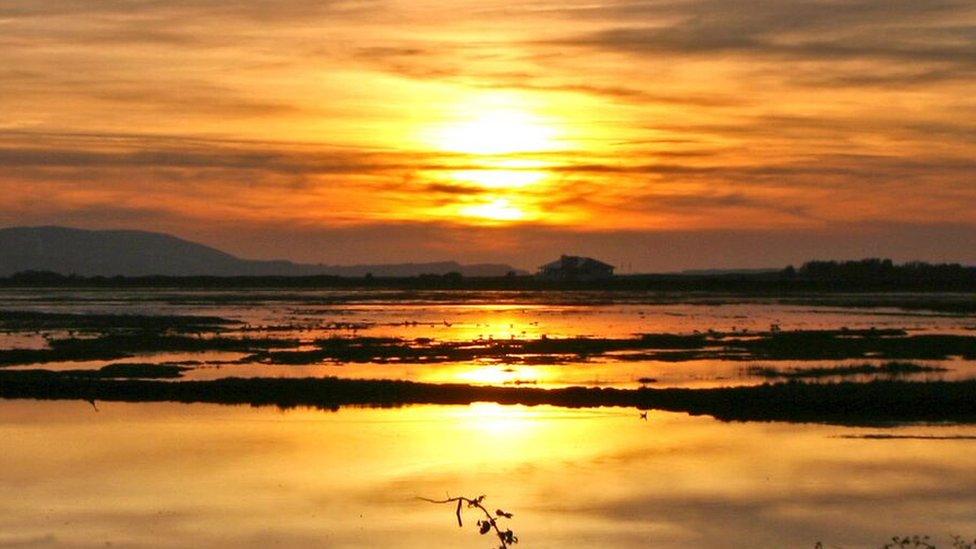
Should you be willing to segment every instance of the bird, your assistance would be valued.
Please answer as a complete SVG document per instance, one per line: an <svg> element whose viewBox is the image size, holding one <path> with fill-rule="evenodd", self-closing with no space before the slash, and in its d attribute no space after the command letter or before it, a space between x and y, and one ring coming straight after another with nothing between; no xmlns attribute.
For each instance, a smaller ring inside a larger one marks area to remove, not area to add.
<svg viewBox="0 0 976 549"><path fill-rule="evenodd" d="M640 419L647 421L648 415L647 411L644 411L640 412Z"/></svg>

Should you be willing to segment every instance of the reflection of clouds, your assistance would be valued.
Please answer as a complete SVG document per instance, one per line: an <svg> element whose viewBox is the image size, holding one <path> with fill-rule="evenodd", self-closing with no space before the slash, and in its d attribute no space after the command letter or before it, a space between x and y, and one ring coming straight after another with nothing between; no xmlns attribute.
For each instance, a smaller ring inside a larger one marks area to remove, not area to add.
<svg viewBox="0 0 976 549"><path fill-rule="evenodd" d="M70 546L59 542L55 536L49 535L27 536L0 536L0 548L44 547L50 547L54 546L63 547Z"/></svg>
<svg viewBox="0 0 976 549"><path fill-rule="evenodd" d="M819 541L858 547L910 530L939 536L976 529L970 511L976 503L976 474L966 456L972 442L964 440L871 440L831 438L861 430L812 425L721 423L706 418L652 411L645 423L630 409L569 410L544 406L416 406L393 409L344 409L337 413L176 404L108 405L96 417L67 402L1 402L0 436L10 443L0 455L0 483L19 477L18 498L0 502L5 530L18 535L0 540L66 539L82 547L111 542L124 545L264 546L271 544L342 547L380 546L401 547L460 546L472 543L472 531L456 528L452 509L417 501L415 496L487 495L491 504L516 512L512 525L527 545L546 547L804 547ZM956 434L963 428L914 426L912 434ZM42 443L58 439L69 452Z"/></svg>
<svg viewBox="0 0 976 549"><path fill-rule="evenodd" d="M811 546L817 540L860 546L889 539L892 535L909 532L927 532L938 538L945 538L953 532L973 530L973 523L958 515L958 510L972 507L976 502L976 483L969 478L963 489L950 486L908 493L895 490L882 495L840 494L811 498L801 495L768 496L733 498L718 496L697 497L667 496L646 496L594 505L559 509L570 516L599 516L612 524L606 530L625 532L644 524L664 522L672 531L685 533L681 537L654 536L654 547L712 546L716 547Z"/></svg>
<svg viewBox="0 0 976 549"><path fill-rule="evenodd" d="M579 498L562 500L562 505L549 511L570 516L566 523L600 517L607 521L607 532L630 532L650 523L666 526L643 537L625 535L611 542L620 546L639 546L637 538L661 547L710 546L714 547L811 546L816 541L859 546L882 541L897 533L923 532L944 538L952 533L973 530L971 518L957 512L976 504L976 475L961 456L966 450L965 443L942 447L929 444L879 448L862 445L825 444L821 427L774 426L771 431L751 424L733 424L711 431L686 424L699 435L679 444L657 448L638 447L603 456L584 471L602 478L590 480L593 484L613 486L615 477L633 479L629 489L605 495L595 491ZM687 459L697 460L694 469L688 470ZM616 472L599 472L617 466ZM663 428L676 429L673 421Z"/></svg>
<svg viewBox="0 0 976 549"><path fill-rule="evenodd" d="M688 547L811 546L817 540L861 546L885 539L908 528L940 537L973 528L973 523L957 513L976 502L976 477L963 462L943 460L960 447L933 452L933 447L876 449L860 446L824 444L826 434L835 428L742 424L719 425L704 419L680 419L672 414L656 414L645 430L626 429L626 435L591 439L584 436L576 441L611 451L582 459L560 459L559 447L543 462L495 471L485 470L482 482L509 491L513 485L532 484L528 493L517 494L522 517L531 516L538 523L521 525L523 539L544 539L546 546L574 547L588 544L618 547ZM412 479L404 485L418 484L449 491L464 480L450 473L443 484L428 477ZM600 431L606 433L622 426L602 424ZM671 439L655 443L660 434ZM558 529L540 526L558 524Z"/></svg>

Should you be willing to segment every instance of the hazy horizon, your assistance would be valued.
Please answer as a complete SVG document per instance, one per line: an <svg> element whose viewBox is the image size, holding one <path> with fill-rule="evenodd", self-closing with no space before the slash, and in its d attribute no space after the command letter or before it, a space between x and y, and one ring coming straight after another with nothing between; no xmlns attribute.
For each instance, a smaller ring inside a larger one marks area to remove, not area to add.
<svg viewBox="0 0 976 549"><path fill-rule="evenodd" d="M409 249L397 254L386 254L378 247L376 256L369 256L369 250L360 249L359 253L339 254L340 261L316 260L316 243L332 251L325 257L335 257L334 250L352 250L370 239L351 240L332 234L304 235L300 248L307 250L307 255L282 256L274 245L279 234L253 234L241 253L232 247L202 240L176 232L159 232L190 242L207 246L245 260L283 260L301 264L343 266L452 262L463 264L505 264L529 272L563 254L592 256L613 263L618 274L634 273L677 272L692 270L781 269L788 265L798 266L811 260L856 260L875 257L892 259L897 263L916 261L959 263L969 265L976 261L966 261L965 246L974 236L959 228L944 229L952 238L943 240L944 250L932 245L932 234L907 226L902 234L915 236L915 240L902 255L888 255L884 231L877 231L861 241L848 238L843 246L821 246L817 239L789 233L778 235L756 232L645 234L593 234L560 240L558 235L540 234L534 240L535 246L525 251L532 255L522 263L508 259L508 255L491 250L468 250L459 245L453 251L445 251L442 256L421 256ZM745 263L736 255L744 250L779 239L785 250L779 263ZM0 230L51 228L88 231L135 231L158 232L134 227L95 229L73 226L47 224L43 225L0 227ZM624 248L634 243L642 246L649 256L648 261L633 261ZM361 259L342 262L343 257ZM416 236L398 235L408 239Z"/></svg>

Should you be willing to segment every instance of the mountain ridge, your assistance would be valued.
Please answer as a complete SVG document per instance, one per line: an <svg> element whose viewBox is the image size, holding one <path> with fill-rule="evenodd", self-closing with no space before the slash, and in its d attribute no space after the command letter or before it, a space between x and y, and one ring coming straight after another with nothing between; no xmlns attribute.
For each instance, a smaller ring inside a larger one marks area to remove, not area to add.
<svg viewBox="0 0 976 549"><path fill-rule="evenodd" d="M0 228L0 277L24 271L50 271L66 275L101 276L298 276L326 275L358 277L367 275L399 277L458 272L465 276L502 276L512 271L522 272L508 265L488 263L464 265L455 261L346 265L306 264L283 260L257 260L241 258L216 248L164 233L133 229L93 230L48 225L44 226Z"/></svg>

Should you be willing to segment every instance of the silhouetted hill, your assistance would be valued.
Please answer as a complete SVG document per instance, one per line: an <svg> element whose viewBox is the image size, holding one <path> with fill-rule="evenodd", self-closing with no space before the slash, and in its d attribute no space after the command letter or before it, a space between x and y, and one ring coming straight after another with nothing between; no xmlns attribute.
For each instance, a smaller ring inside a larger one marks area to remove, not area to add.
<svg viewBox="0 0 976 549"><path fill-rule="evenodd" d="M50 226L46 227L23 227L0 229L0 277L26 271L45 271L86 276L148 276L153 275L176 276L299 276L328 275L358 277L371 273L375 276L399 277L458 272L465 276L502 276L515 269L505 264L462 265L454 261L442 262L341 266L301 264L288 261L263 261L242 259L216 249L166 234L132 230L94 231Z"/></svg>

